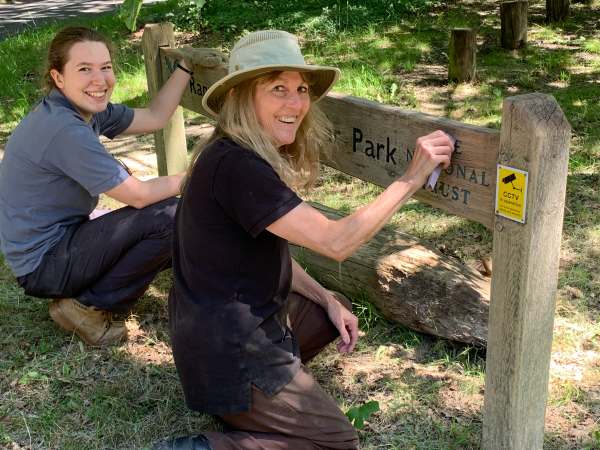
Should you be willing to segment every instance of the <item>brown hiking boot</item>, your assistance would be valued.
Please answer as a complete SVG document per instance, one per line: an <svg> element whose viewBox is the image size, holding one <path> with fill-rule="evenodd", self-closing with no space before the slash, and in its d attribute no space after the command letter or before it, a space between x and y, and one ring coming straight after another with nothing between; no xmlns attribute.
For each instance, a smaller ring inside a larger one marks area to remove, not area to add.
<svg viewBox="0 0 600 450"><path fill-rule="evenodd" d="M116 321L112 319L112 313L95 308L97 307L83 305L73 298L64 298L62 299L53 300L49 307L49 312L51 317L59 326L68 331L75 333L90 346L101 347L117 343L127 338L127 329L123 321Z"/></svg>

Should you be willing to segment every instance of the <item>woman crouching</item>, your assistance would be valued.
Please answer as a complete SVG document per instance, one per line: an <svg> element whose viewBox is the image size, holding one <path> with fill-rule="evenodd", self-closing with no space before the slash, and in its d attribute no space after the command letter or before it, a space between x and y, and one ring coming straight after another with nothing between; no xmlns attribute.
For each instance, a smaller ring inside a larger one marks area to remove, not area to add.
<svg viewBox="0 0 600 450"><path fill-rule="evenodd" d="M203 100L203 107L218 119L216 131L189 171L185 192L177 210L173 260L174 282L169 301L173 353L189 408L221 417L230 430L177 439L158 444L155 449L307 449L320 448L353 449L358 447L357 433L332 399L326 394L303 365L339 335L338 351L352 352L358 337L357 319L351 312L348 300L323 288L289 257L288 240L341 261L379 230L393 214L424 182L426 177L438 164L448 165L453 146L447 136L439 131L420 139L410 169L373 202L343 220L331 221L298 197L294 190L309 187L317 176L319 148L331 137L329 123L314 104L327 93L339 76L338 68L306 65L295 37L287 32L270 30L252 33L239 40L231 52L229 74L210 88Z"/></svg>

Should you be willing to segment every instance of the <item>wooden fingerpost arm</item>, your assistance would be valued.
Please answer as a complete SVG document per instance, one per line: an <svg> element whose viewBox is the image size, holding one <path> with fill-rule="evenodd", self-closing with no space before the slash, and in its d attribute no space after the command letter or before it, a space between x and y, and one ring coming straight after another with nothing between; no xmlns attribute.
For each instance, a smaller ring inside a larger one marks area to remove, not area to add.
<svg viewBox="0 0 600 450"><path fill-rule="evenodd" d="M571 129L561 109L553 97L535 93L507 98L504 102L500 143L499 164L526 172L528 178L525 205L524 223L499 216L497 207L494 224L493 253L494 269L492 281L487 355L482 447L488 450L513 449L525 450L542 449L557 284ZM518 202L518 195L523 194L522 173L505 169L498 182L499 190L504 185L504 200Z"/></svg>

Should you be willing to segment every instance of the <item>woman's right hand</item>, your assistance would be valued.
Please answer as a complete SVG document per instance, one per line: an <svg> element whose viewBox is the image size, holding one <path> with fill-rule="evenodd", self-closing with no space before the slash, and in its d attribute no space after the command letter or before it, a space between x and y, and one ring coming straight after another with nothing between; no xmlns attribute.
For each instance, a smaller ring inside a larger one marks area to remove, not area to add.
<svg viewBox="0 0 600 450"><path fill-rule="evenodd" d="M436 130L430 134L417 138L415 150L411 161L407 169L401 178L407 181L415 182L419 187L424 184L427 178L436 167L440 165L445 169L449 166L452 153L454 150L454 141L448 134L440 130Z"/></svg>

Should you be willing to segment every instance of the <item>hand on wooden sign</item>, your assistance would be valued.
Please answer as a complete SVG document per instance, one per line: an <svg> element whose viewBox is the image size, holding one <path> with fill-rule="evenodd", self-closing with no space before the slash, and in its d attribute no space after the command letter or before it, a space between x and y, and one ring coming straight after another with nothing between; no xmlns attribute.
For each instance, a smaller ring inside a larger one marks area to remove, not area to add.
<svg viewBox="0 0 600 450"><path fill-rule="evenodd" d="M421 137L416 140L416 145L413 158L404 175L405 178L416 180L420 186L424 184L427 177L437 168L443 169L447 168L450 164L451 155L454 150L455 139L448 134L440 130L437 130L429 134Z"/></svg>
<svg viewBox="0 0 600 450"><path fill-rule="evenodd" d="M427 181L425 188L429 190L434 190L438 179L440 174L442 170L442 166L438 165L430 175ZM458 148L459 144L456 138L450 134L446 133L450 138L452 142L454 150Z"/></svg>

